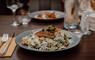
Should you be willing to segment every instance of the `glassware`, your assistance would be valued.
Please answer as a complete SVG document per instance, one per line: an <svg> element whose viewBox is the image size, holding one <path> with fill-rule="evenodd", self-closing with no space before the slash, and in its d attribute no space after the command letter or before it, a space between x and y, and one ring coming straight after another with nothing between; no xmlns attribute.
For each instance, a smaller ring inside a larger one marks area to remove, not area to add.
<svg viewBox="0 0 95 60"><path fill-rule="evenodd" d="M91 34L90 27L91 29L90 24L88 20L89 17L93 17L93 13L95 13L90 11L85 11L82 16L81 20L80 25L81 30L84 35L90 35Z"/></svg>
<svg viewBox="0 0 95 60"><path fill-rule="evenodd" d="M17 19L20 24L24 25L28 25L28 24L31 20L31 18L27 15L21 15L23 16L18 16L18 19Z"/></svg>
<svg viewBox="0 0 95 60"><path fill-rule="evenodd" d="M6 3L7 7L12 10L13 14L13 21L12 26L18 26L19 25L15 18L15 13L18 8L22 6L22 5L16 3L19 3L14 0L9 1L11 0L7 0Z"/></svg>
<svg viewBox="0 0 95 60"><path fill-rule="evenodd" d="M64 20L64 28L68 30L69 31L74 32L74 30L76 30L78 26L79 25L75 22L69 23L68 22Z"/></svg>
<svg viewBox="0 0 95 60"><path fill-rule="evenodd" d="M78 37L81 38L83 35L79 27L79 24L75 21L74 21L71 23L68 22L64 20L64 28L70 32L74 34Z"/></svg>

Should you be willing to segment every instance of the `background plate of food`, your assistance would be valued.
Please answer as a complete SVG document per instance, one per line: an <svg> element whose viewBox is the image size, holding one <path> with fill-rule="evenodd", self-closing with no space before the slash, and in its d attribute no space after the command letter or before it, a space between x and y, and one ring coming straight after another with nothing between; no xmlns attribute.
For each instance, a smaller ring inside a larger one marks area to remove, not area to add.
<svg viewBox="0 0 95 60"><path fill-rule="evenodd" d="M52 10L45 10L41 11L37 11L29 14L30 17L35 20L47 21L51 21L60 20L61 18L61 21L64 17L64 12L60 11Z"/></svg>
<svg viewBox="0 0 95 60"><path fill-rule="evenodd" d="M16 37L16 41L17 45L18 45L23 48L27 50L35 51L40 52L54 52L66 50L74 47L78 45L80 41L80 38L79 38L70 32L66 31L56 27L52 26L48 26L48 27L41 29L37 29L26 31L22 33L17 36Z"/></svg>

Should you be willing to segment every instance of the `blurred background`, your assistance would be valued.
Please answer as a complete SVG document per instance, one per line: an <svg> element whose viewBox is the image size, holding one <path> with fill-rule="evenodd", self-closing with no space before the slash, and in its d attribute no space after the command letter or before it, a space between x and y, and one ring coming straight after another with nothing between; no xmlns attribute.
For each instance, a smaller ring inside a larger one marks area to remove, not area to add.
<svg viewBox="0 0 95 60"><path fill-rule="evenodd" d="M38 10L60 10L60 11L64 11L64 0L0 0L0 15L12 15L13 13L11 9L15 9L16 10L15 13L17 15L25 14L25 13L30 12L30 13L35 11L38 11ZM15 4L15 6L11 6L12 4ZM10 5L10 7L9 6ZM11 7L11 8L10 8Z"/></svg>

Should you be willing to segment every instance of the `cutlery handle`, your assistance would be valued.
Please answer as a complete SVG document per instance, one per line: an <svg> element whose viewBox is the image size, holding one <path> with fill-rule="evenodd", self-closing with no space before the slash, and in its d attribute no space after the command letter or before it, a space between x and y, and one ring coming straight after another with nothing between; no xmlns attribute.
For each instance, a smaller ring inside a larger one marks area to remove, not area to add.
<svg viewBox="0 0 95 60"><path fill-rule="evenodd" d="M11 41L11 39L8 40L8 41L1 46L0 50L0 54L3 55L6 51Z"/></svg>
<svg viewBox="0 0 95 60"><path fill-rule="evenodd" d="M15 33L13 33L12 37L8 39L8 41L1 46L0 51L0 55L4 55L6 52L8 48L11 43L12 40L15 35Z"/></svg>

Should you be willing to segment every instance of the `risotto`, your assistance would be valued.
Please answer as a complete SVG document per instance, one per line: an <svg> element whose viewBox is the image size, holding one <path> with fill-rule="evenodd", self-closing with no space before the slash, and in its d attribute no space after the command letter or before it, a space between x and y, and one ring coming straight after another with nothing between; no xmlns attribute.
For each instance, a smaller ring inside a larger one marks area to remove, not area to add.
<svg viewBox="0 0 95 60"><path fill-rule="evenodd" d="M29 35L22 38L21 43L23 46L27 46L28 48L32 48L36 49L40 51L55 51L67 48L69 46L71 39L71 38L67 33L66 34L64 30L57 28L53 26L49 26L45 28L40 31L33 33L29 34Z"/></svg>

